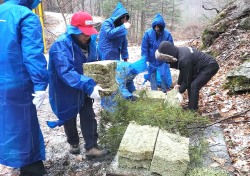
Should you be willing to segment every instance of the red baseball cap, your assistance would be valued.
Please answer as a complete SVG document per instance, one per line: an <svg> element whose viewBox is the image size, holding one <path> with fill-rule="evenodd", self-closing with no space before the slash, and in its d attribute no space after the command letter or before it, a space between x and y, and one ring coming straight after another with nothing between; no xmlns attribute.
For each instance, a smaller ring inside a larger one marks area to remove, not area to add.
<svg viewBox="0 0 250 176"><path fill-rule="evenodd" d="M97 30L94 28L93 24L94 24L92 16L88 13L83 11L79 11L81 12L78 12L74 14L73 15L71 19L71 25L76 27L80 29L84 34L89 35L98 34Z"/></svg>

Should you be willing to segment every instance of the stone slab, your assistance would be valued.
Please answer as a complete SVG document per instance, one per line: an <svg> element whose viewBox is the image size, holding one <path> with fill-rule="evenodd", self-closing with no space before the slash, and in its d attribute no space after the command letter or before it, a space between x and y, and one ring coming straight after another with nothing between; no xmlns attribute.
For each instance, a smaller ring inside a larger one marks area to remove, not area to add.
<svg viewBox="0 0 250 176"><path fill-rule="evenodd" d="M176 134L172 134L167 132L168 131L160 130L158 136L155 148L153 159L151 164L150 171L159 174L163 176L185 176L190 161L189 154L189 138L183 137Z"/></svg>
<svg viewBox="0 0 250 176"><path fill-rule="evenodd" d="M141 126L134 123L130 123L127 128L124 135L119 147L118 152L118 156L119 166L125 167L129 167L130 168L134 166L132 165L128 165L119 161L119 158L125 158L132 160L139 161L148 160L152 160L153 156L154 149L159 129L158 127L154 127L147 125ZM139 167L140 166L135 166L135 167ZM120 160L123 161L122 159ZM148 169L150 168L145 168Z"/></svg>

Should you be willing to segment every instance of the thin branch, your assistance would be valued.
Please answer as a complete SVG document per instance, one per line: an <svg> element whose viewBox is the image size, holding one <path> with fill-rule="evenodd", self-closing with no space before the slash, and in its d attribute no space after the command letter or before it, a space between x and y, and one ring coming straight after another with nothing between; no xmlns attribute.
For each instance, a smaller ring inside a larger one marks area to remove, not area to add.
<svg viewBox="0 0 250 176"><path fill-rule="evenodd" d="M233 115L228 117L226 117L222 119L218 120L213 123L209 124L205 126L190 127L188 128L206 128L216 124L222 122L231 118L233 118L241 116L243 114L248 113L246 112L250 111L250 108L248 109L247 110Z"/></svg>
<svg viewBox="0 0 250 176"><path fill-rule="evenodd" d="M206 5L202 5L202 8L206 10L216 10L217 15L220 11L216 8L208 8L204 6Z"/></svg>

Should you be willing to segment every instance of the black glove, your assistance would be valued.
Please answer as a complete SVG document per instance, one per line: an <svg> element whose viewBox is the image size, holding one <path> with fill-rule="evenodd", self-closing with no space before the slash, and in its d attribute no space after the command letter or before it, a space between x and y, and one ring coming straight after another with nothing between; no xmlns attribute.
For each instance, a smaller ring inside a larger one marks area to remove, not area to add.
<svg viewBox="0 0 250 176"><path fill-rule="evenodd" d="M126 100L135 101L139 98L135 96L129 96L131 97L127 97Z"/></svg>

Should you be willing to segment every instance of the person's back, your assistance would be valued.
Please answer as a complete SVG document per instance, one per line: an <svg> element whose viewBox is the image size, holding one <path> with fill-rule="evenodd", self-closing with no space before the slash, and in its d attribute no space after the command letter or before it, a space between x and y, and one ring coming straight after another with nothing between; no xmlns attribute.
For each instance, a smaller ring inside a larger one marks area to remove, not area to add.
<svg viewBox="0 0 250 176"><path fill-rule="evenodd" d="M47 87L48 76L46 68L47 64L46 60L43 54L44 46L43 48L42 29L38 16L30 10L37 6L40 1L38 0L7 0L4 4L0 5L0 53L1 57L0 62L0 102L0 111L1 115L0 120L0 163L11 167L20 168L20 175L23 176L30 175L39 176L45 174L45 170L42 162L45 158L45 149L43 137L40 129L34 100L38 100L41 106L43 99L38 98L39 95L44 96Z"/></svg>
<svg viewBox="0 0 250 176"><path fill-rule="evenodd" d="M127 10L123 7L121 3L118 3L115 10L114 11L110 18L106 19L103 23L100 30L99 37L98 48L100 53L101 59L102 60L120 60L121 57L123 61L124 60L127 60L129 56L128 55L128 51L127 46L128 48L128 42L126 36L128 32L127 31L127 22L129 18L129 16Z"/></svg>
<svg viewBox="0 0 250 176"><path fill-rule="evenodd" d="M164 63L155 59L155 52L158 48L161 42L164 41L168 41L172 43L173 43L173 39L171 33L166 29L166 25L163 18L160 14L156 14L152 22L152 27L145 32L142 40L141 49L141 55L144 56L149 64L147 79L150 81L152 91L153 90L157 90L159 86L164 93L171 85L173 81L168 81L170 80L169 76L170 70L166 72L162 72L162 70L167 70L165 69L169 66ZM164 69L162 68L160 67L164 67Z"/></svg>
<svg viewBox="0 0 250 176"><path fill-rule="evenodd" d="M179 69L180 73L178 79L178 83L177 87L180 94L185 92L187 89L189 101L188 106L189 110L198 110L199 91L217 72L219 68L217 61L210 55L202 52L194 48L188 47L177 47L169 42L165 41L160 44L158 51L161 54L156 56L159 60L161 58L159 57L162 53L166 60L165 61L169 62L171 67ZM170 59L175 58L174 61Z"/></svg>

